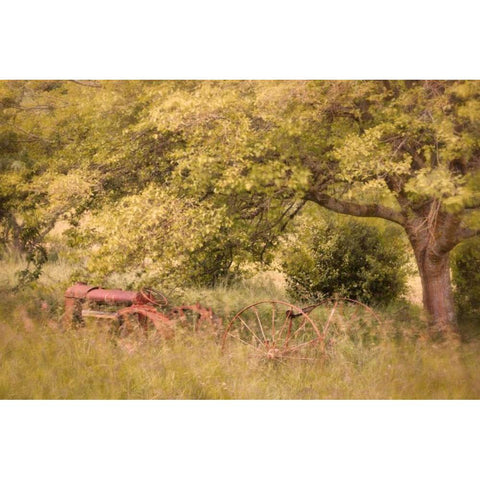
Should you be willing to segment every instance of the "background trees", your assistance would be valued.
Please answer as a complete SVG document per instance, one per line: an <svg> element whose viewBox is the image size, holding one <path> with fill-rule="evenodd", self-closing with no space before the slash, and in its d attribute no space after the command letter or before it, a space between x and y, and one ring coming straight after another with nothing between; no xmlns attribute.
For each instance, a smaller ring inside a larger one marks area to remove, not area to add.
<svg viewBox="0 0 480 480"><path fill-rule="evenodd" d="M478 323L478 319L480 312L480 240L478 237L470 240L463 243L456 248L453 253L452 272L452 278L455 288L455 300L459 316L463 320L473 324Z"/></svg>

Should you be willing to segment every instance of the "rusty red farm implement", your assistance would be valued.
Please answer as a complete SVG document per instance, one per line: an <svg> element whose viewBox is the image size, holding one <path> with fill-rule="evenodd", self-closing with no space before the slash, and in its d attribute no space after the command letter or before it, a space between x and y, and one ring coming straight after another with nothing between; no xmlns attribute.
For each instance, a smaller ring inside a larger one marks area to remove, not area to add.
<svg viewBox="0 0 480 480"><path fill-rule="evenodd" d="M65 291L65 320L74 324L83 324L86 318L108 319L114 320L121 333L126 334L139 327L146 333L151 330L166 338L172 337L175 326L180 325L190 328L194 331L217 328L221 320L209 309L198 304L173 307L168 305L168 301L163 294L151 288L146 288L137 292L117 289L105 289L81 283L77 283Z"/></svg>
<svg viewBox="0 0 480 480"><path fill-rule="evenodd" d="M154 289L146 288L137 292L114 289L105 289L81 283L77 283L65 292L65 319L74 324L82 324L87 317L112 320L122 335L127 335L135 330L146 333L150 331L166 339L171 338L179 326L196 333L206 331L221 335L222 349L226 351L233 345L243 346L251 356L277 360L288 359L308 360L323 354L328 343L333 341L328 337L333 333L346 335L361 327L371 328L374 323L378 325L380 319L371 308L357 301L343 298L326 299L319 303L302 308L283 301L273 300L260 301L243 308L229 321L224 325L221 318L214 314L213 310L197 303L193 305L170 306L165 296Z"/></svg>

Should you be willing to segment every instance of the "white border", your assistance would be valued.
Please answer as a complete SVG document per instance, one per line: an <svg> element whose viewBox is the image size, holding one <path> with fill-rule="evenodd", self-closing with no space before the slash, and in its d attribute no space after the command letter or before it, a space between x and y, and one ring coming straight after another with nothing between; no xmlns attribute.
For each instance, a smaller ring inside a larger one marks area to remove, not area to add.
<svg viewBox="0 0 480 480"><path fill-rule="evenodd" d="M472 478L477 469L477 446L473 436L480 429L477 402L413 401L279 401L275 402L253 401L128 401L45 401L41 402L5 402L0 409L2 472L8 472L5 478L77 479L94 478L206 478L210 479L327 478L405 479L410 478Z"/></svg>
<svg viewBox="0 0 480 480"><path fill-rule="evenodd" d="M47 78L198 79L215 78L219 79L278 78L287 79L320 78L336 79L353 78L480 78L478 62L478 17L472 0L445 1L405 0L396 3L376 0L344 0L328 1L298 0L294 2L257 0L230 1L220 0L177 0L173 2L158 0L138 0L134 3L123 0L86 0L72 4L57 0L32 1L18 0L2 6L2 27L0 34L2 47L1 78Z"/></svg>

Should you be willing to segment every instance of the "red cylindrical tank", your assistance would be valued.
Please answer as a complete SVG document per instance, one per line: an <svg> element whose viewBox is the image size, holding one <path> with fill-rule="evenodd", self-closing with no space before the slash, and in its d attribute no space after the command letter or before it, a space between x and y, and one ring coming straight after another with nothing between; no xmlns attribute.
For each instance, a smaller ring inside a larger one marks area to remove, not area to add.
<svg viewBox="0 0 480 480"><path fill-rule="evenodd" d="M65 298L68 298L83 299L86 297L87 293L93 290L99 288L96 286L86 285L86 284L79 282L72 286L67 289L65 293Z"/></svg>
<svg viewBox="0 0 480 480"><path fill-rule="evenodd" d="M98 303L127 305L148 303L148 298L147 298L139 292L127 291L116 289L107 289L97 288L86 293L85 299L89 301L93 301Z"/></svg>
<svg viewBox="0 0 480 480"><path fill-rule="evenodd" d="M119 289L105 289L95 286L87 285L83 283L78 283L66 289L65 298L68 299L87 300L99 303L124 305L141 304L145 304L150 303L156 299L147 291L144 293L141 292L127 291Z"/></svg>
<svg viewBox="0 0 480 480"><path fill-rule="evenodd" d="M78 283L68 288L65 294L65 318L71 321L82 322L82 305L88 301L101 304L118 305L125 306L147 304L155 302L155 299L149 291L142 292L126 291L118 289L105 289L81 283Z"/></svg>

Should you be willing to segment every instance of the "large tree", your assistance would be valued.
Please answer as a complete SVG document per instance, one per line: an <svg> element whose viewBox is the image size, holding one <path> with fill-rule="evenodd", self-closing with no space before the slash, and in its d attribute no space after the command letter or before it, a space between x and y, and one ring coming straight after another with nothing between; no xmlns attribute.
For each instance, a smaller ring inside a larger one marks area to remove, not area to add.
<svg viewBox="0 0 480 480"><path fill-rule="evenodd" d="M277 218L289 218L297 209L288 200L310 201L341 214L382 218L400 225L405 230L413 250L422 282L424 307L440 330L454 328L455 318L449 266L449 252L462 241L480 233L476 213L480 205L480 81L325 81L269 82L204 82L171 91L167 98L154 99L147 123L157 129L159 137L174 134L184 139L182 149L172 153L171 159L182 185L194 186L198 195L215 194L226 203L229 198L260 200L252 216L281 205L289 207Z"/></svg>
<svg viewBox="0 0 480 480"><path fill-rule="evenodd" d="M326 189L324 174L309 189L307 198L327 208L343 214L378 217L397 223L403 227L412 246L422 283L424 306L440 330L449 329L456 323L450 277L449 252L463 240L480 234L471 213L480 207L478 184L480 176L480 82L407 81L403 82L369 82L366 86L354 82L337 86L345 91L329 108L340 109L340 115L352 116L352 130L332 152L338 166ZM356 188L371 186L380 196L376 202L361 202L353 193ZM366 95L357 95L357 88L361 91L362 87L369 90ZM347 192L338 189L347 186Z"/></svg>

